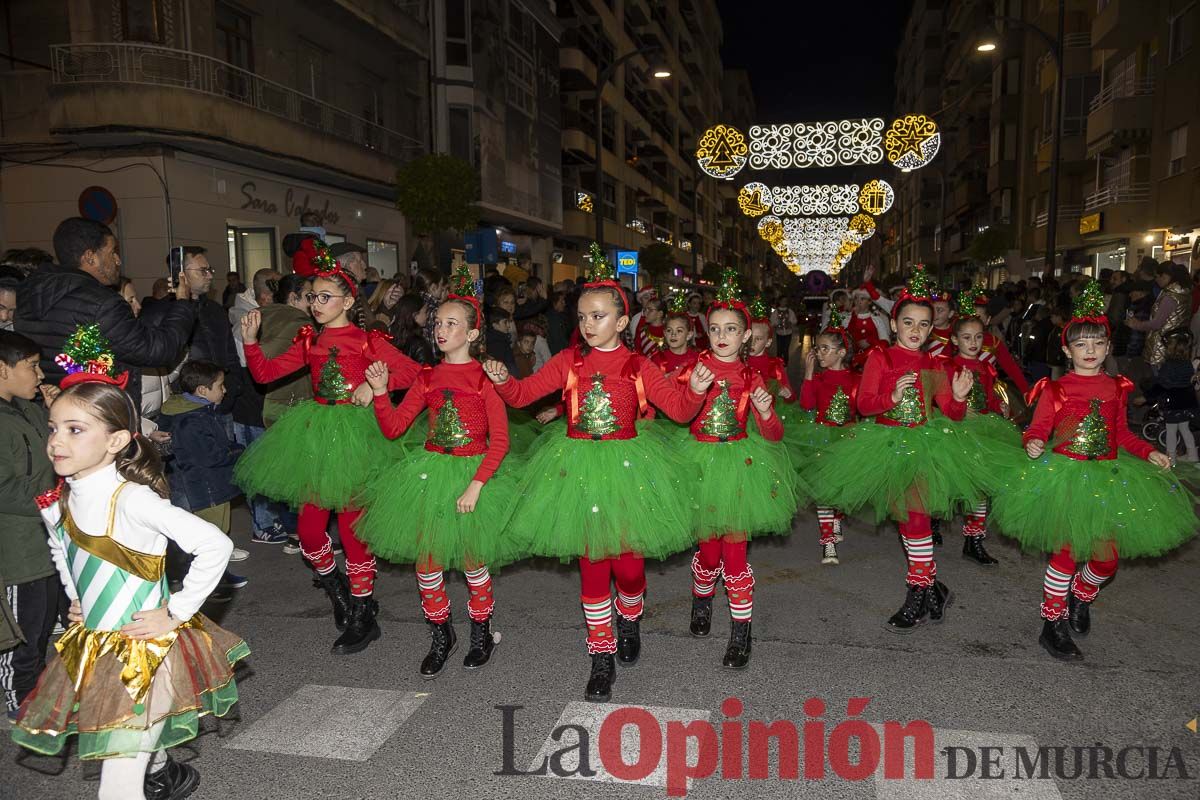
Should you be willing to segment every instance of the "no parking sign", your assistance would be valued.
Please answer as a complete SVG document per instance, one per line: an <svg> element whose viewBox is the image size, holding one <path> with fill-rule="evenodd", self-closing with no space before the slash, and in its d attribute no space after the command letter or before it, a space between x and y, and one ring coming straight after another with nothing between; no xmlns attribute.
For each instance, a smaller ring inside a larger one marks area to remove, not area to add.
<svg viewBox="0 0 1200 800"><path fill-rule="evenodd" d="M78 201L78 209L81 217L108 225L112 224L116 217L118 207L115 197L106 188L99 186L92 186L85 189L80 193Z"/></svg>

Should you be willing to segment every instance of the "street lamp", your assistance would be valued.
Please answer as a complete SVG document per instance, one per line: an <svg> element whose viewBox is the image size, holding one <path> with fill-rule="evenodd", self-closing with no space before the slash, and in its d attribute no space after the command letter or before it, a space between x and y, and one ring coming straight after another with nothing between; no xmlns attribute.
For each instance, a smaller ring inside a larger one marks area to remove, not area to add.
<svg viewBox="0 0 1200 800"><path fill-rule="evenodd" d="M661 48L652 47L644 49L634 50L623 55L599 71L594 86L595 118L594 144L595 168L595 201L593 205L593 212L596 217L596 241L600 247L604 248L604 173L602 164L603 136L602 91L611 79L617 68L637 56L647 56L661 52ZM656 67L651 73L656 80L670 78L672 73L664 67Z"/></svg>
<svg viewBox="0 0 1200 800"><path fill-rule="evenodd" d="M1058 200L1058 178L1061 152L1062 126L1061 122L1064 88L1063 46L1065 13L1065 0L1057 0L1057 36L1052 35L1041 28L1018 18L996 15L995 21L1011 24L1015 28L1033 33L1046 43L1055 62L1056 72L1055 95L1053 109L1052 135L1053 139L1050 169L1045 267L1053 276L1056 265L1056 243ZM989 38L980 41L976 46L976 51L988 53L997 50L997 43Z"/></svg>

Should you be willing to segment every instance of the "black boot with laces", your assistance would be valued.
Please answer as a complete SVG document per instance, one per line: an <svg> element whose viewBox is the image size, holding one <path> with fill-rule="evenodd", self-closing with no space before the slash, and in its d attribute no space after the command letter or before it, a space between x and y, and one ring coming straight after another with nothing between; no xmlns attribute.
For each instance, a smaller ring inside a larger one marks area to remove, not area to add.
<svg viewBox="0 0 1200 800"><path fill-rule="evenodd" d="M471 620L470 627L470 640L469 649L463 663L464 667L468 669L477 669L487 664L497 643L491 631L490 618L481 622Z"/></svg>
<svg viewBox="0 0 1200 800"><path fill-rule="evenodd" d="M616 679L616 672L613 654L597 653L591 655L591 671L586 689L586 700L590 702L608 702L611 697L611 689Z"/></svg>
<svg viewBox="0 0 1200 800"><path fill-rule="evenodd" d="M731 625L731 631L730 640L723 661L723 666L728 669L738 670L745 669L750 661L752 645L751 622L734 620Z"/></svg>
<svg viewBox="0 0 1200 800"><path fill-rule="evenodd" d="M928 614L927 587L915 586L908 584L906 588L906 598L900 609L886 621L885 627L893 632L905 634L910 633L926 619Z"/></svg>
<svg viewBox="0 0 1200 800"><path fill-rule="evenodd" d="M429 622L432 638L430 649L420 667L420 673L423 679L432 679L437 677L443 669L447 661L457 648L457 638L451 621L448 617L445 622L439 623Z"/></svg>
<svg viewBox="0 0 1200 800"><path fill-rule="evenodd" d="M701 597L693 596L690 625L690 632L692 636L699 638L707 637L711 629L713 597Z"/></svg>

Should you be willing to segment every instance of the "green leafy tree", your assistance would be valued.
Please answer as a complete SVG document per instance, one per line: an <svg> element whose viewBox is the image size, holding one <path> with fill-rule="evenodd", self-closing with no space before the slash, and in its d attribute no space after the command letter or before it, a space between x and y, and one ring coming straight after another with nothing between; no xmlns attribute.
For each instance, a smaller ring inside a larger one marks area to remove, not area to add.
<svg viewBox="0 0 1200 800"><path fill-rule="evenodd" d="M973 238L968 247L966 253L967 257L974 261L982 263L989 263L1003 258L1014 246L1014 239L1012 230L1008 226L1000 225L994 225L981 232Z"/></svg>
<svg viewBox="0 0 1200 800"><path fill-rule="evenodd" d="M468 162L452 156L433 153L403 164L397 171L397 206L417 233L434 234L448 230L464 231L477 226L479 215L475 202L478 198L479 182L475 170Z"/></svg>

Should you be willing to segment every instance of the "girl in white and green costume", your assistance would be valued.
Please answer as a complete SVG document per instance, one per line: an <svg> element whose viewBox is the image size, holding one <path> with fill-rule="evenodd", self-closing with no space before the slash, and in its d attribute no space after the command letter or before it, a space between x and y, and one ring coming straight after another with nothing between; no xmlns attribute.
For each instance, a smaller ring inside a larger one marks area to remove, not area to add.
<svg viewBox="0 0 1200 800"><path fill-rule="evenodd" d="M51 406L48 451L56 471L66 482L36 498L48 529L51 553L70 600L72 625L56 644L57 653L20 709L12 735L17 744L43 754L58 754L71 734L77 736L79 757L104 760L98 797L186 796L200 782L195 768L168 760L164 750L196 737L200 715L224 715L238 699L232 666L250 652L244 642L197 612L221 578L233 545L219 529L169 502L156 450L140 436L137 412L120 379L82 373L64 378L66 389ZM170 594L164 572L168 537L194 557L181 591Z"/></svg>

